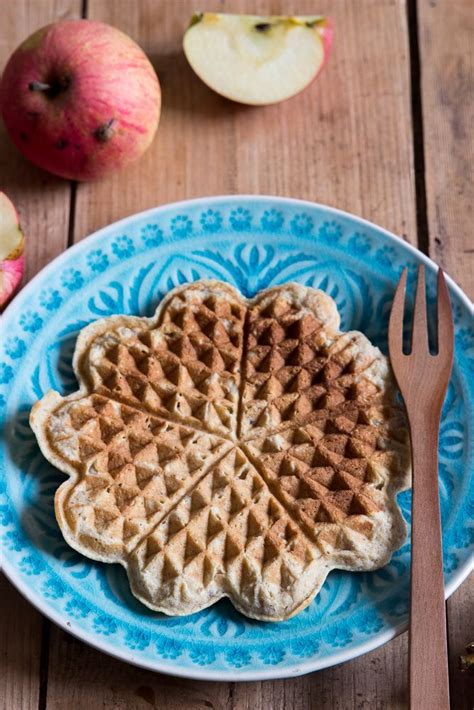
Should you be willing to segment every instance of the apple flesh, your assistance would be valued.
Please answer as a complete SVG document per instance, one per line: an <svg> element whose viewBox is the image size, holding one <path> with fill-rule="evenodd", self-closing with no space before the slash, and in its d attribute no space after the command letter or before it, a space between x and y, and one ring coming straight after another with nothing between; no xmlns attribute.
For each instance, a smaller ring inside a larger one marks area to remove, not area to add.
<svg viewBox="0 0 474 710"><path fill-rule="evenodd" d="M24 245L24 237L19 224L18 215L13 204L5 194L0 191L0 308L2 308L9 300L20 283L23 275L24 267L24 257L23 253Z"/></svg>
<svg viewBox="0 0 474 710"><path fill-rule="evenodd" d="M23 42L9 59L0 84L0 107L8 133L21 152L31 161L42 168L66 178L78 180L94 179L121 168L139 157L150 146L159 122L161 94L157 76L148 58L133 40L118 30L102 23L88 20L63 20L40 29Z"/></svg>
<svg viewBox="0 0 474 710"><path fill-rule="evenodd" d="M285 17L281 16L262 17L258 16L206 13L201 13L193 16L183 42L184 52L193 70L209 87L226 98L249 105L264 105L283 101L301 92L315 79L326 61L332 41L332 24L329 19L318 16Z"/></svg>

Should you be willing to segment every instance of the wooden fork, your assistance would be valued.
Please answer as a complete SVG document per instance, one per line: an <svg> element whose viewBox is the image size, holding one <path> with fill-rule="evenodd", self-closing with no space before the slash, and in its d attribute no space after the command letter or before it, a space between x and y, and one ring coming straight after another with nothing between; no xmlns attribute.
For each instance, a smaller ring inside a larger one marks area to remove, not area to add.
<svg viewBox="0 0 474 710"><path fill-rule="evenodd" d="M389 349L392 367L407 410L411 440L413 476L411 538L411 596L409 646L409 670L410 708L414 710L449 710L449 684L447 652L446 621L438 483L438 439L441 411L452 367L453 351L453 326L449 296L443 273L439 268L437 284L437 355L429 353L424 268L420 265L418 273L410 355L403 354L403 324L407 269L403 271L394 297L389 324Z"/></svg>

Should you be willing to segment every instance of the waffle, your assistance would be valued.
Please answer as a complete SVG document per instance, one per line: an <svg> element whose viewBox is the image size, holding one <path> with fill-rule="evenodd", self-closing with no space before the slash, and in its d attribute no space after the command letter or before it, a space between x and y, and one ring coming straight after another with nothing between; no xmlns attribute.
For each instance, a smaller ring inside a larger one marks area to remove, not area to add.
<svg viewBox="0 0 474 710"><path fill-rule="evenodd" d="M55 495L55 513L67 543L92 559L124 564L135 596L152 609L176 616L196 612L227 595L242 613L261 620L285 620L304 608L318 592L331 569L370 570L384 565L404 539L406 529L394 496L409 484L409 455L405 423L386 358L359 332L341 333L335 301L322 292L292 284L267 290L247 302L232 288L220 282L204 281L172 290L151 319L116 316L93 323L79 334L73 363L80 385L79 391L65 398L51 391L33 407L30 420L44 455L68 476Z"/></svg>

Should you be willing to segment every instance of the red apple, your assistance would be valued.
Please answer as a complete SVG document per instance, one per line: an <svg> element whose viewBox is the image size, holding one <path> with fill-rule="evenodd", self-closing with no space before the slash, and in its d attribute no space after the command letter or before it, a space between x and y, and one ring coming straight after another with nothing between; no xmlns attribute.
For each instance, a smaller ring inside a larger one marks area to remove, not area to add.
<svg viewBox="0 0 474 710"><path fill-rule="evenodd" d="M64 20L47 26L35 32L19 46L7 63L0 85L0 107L6 127L13 141L25 156L39 166L65 178L80 180L94 179L121 168L140 156L151 143L159 123L161 94L158 79L150 61L134 41L119 30L99 22L87 20Z"/></svg>
<svg viewBox="0 0 474 710"><path fill-rule="evenodd" d="M24 245L24 239L22 231L19 225L18 215L14 206L10 200L4 193L0 192L0 308L2 308L9 300L20 283L24 269L24 257L23 253Z"/></svg>

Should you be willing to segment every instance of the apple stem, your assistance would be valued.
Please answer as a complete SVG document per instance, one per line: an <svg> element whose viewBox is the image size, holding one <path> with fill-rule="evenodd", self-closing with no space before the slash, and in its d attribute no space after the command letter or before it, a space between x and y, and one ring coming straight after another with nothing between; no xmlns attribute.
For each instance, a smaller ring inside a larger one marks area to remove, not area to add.
<svg viewBox="0 0 474 710"><path fill-rule="evenodd" d="M51 89L51 85L40 81L31 81L29 85L29 90L34 91L47 91Z"/></svg>
<svg viewBox="0 0 474 710"><path fill-rule="evenodd" d="M94 132L94 136L98 141L102 143L106 143L113 135L114 131L114 125L116 122L116 118L111 118L110 120L103 124L98 127Z"/></svg>

